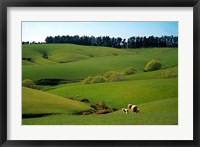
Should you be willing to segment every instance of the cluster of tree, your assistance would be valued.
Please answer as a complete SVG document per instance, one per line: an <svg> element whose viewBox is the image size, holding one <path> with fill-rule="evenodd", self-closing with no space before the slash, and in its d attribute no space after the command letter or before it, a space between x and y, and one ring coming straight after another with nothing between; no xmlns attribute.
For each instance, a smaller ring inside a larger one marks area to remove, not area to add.
<svg viewBox="0 0 200 147"><path fill-rule="evenodd" d="M130 67L127 68L120 72L116 71L109 71L105 73L101 76L102 75L92 76L94 77L90 76L88 77L83 80L83 84L101 83L106 82L110 82L121 81L123 80L125 75L135 74L137 72L136 68Z"/></svg>
<svg viewBox="0 0 200 147"><path fill-rule="evenodd" d="M39 42L31 41L33 42L26 41L22 41L23 46L25 44L45 44L47 42Z"/></svg>
<svg viewBox="0 0 200 147"><path fill-rule="evenodd" d="M66 35L68 36L54 36L56 37L49 36L45 39L46 43L69 43L82 45L97 46L105 46L110 47L121 48L127 46L126 43L125 39L121 40L123 39L119 37L115 38L111 38L108 36L101 36L97 37L91 36L77 36L79 35L72 36Z"/></svg>
<svg viewBox="0 0 200 147"><path fill-rule="evenodd" d="M161 62L160 61L156 59L153 59L147 63L144 69L144 72L147 72L161 69Z"/></svg>
<svg viewBox="0 0 200 147"><path fill-rule="evenodd" d="M150 36L148 37L130 37L128 40L127 45L128 43L128 48L138 48L145 47L143 48L152 47L178 47L178 37L176 36L166 36L158 37Z"/></svg>
<svg viewBox="0 0 200 147"><path fill-rule="evenodd" d="M26 44L30 44L30 42L28 40L27 42L23 41L22 43L23 45Z"/></svg>
<svg viewBox="0 0 200 147"><path fill-rule="evenodd" d="M110 38L109 36L101 36L97 37L91 36L81 36L77 35L73 36L66 35L68 36L54 36L56 37L49 36L45 39L46 43L69 43L82 45L97 46L104 46L118 48L139 48L146 47L144 48L151 47L178 47L178 37L176 36L168 36L156 37L152 36L146 37L132 37L128 38L128 40L120 38L121 37L113 38L115 37Z"/></svg>

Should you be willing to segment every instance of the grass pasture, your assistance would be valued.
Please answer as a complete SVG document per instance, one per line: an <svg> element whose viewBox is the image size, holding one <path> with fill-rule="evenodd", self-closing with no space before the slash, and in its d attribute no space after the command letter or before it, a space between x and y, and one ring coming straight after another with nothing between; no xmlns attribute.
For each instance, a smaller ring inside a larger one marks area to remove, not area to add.
<svg viewBox="0 0 200 147"><path fill-rule="evenodd" d="M84 116L79 115L77 116L73 115L69 115L63 114L47 116L39 118L24 119L23 122L24 125L35 125L39 124L46 125L67 125L65 124L72 125L95 125L93 124L100 125L167 125L165 124L173 125L177 125L178 123L177 103L178 104L177 98L170 98L165 100L155 101L150 103L146 103L139 105L138 106L142 109L141 113L135 114L129 112L128 114L123 114L125 113L120 110L112 113L101 115L94 115L96 114ZM169 108L168 106L170 106L170 110Z"/></svg>
<svg viewBox="0 0 200 147"><path fill-rule="evenodd" d="M22 87L22 114L29 117L22 119L22 125L178 125L178 48L152 48L130 49L119 49L104 47L97 47L68 44L33 44L31 45L22 45L22 78L31 80L35 82L42 79L62 79L70 82L66 84L50 85L36 85L38 90ZM137 69L137 73L130 75L124 75L123 81L87 84L83 84L83 80L89 76L103 75L106 71L116 71L120 72L129 67L133 67ZM87 111L92 111L91 105L101 102L103 101L111 108L118 108L118 111L106 114L74 115L75 113ZM160 70L148 72L144 72L144 66L152 59L156 59L160 61L162 65ZM141 113L130 113L126 114L120 110L126 108L129 103L138 105ZM85 98L90 102L79 102ZM42 115L39 117L31 117L38 114Z"/></svg>
<svg viewBox="0 0 200 147"><path fill-rule="evenodd" d="M109 106L121 108L126 107L127 104L131 103L135 104L139 104L167 98L172 97L177 97L177 78L172 78L170 79L162 79L140 80L133 81L117 82L103 83L93 84L82 84L78 83L74 84L67 84L55 89L47 91L47 92L64 97L74 97L78 100L85 98L89 99L92 103L98 102L104 100ZM77 98L76 96L78 93L79 97ZM162 93L159 91L163 91ZM170 88L167 87L172 87ZM128 88L128 93L127 91Z"/></svg>
<svg viewBox="0 0 200 147"><path fill-rule="evenodd" d="M69 114L80 111L88 110L92 109L86 104L81 102L68 99L64 98L60 96L55 95L48 93L23 87L22 91L23 96L22 103L23 103L22 110L22 114L28 114L32 115L37 114L50 114L48 113L56 114L60 114L64 113L65 114Z"/></svg>
<svg viewBox="0 0 200 147"><path fill-rule="evenodd" d="M121 55L127 55L132 53L123 50L106 47L100 47L84 46L72 44L34 44L32 45L23 45L22 54L23 58L30 58L32 59L31 62L38 65L38 64L41 65L48 64L65 63L87 59L94 57L116 56ZM44 58L43 55L47 55L47 58Z"/></svg>

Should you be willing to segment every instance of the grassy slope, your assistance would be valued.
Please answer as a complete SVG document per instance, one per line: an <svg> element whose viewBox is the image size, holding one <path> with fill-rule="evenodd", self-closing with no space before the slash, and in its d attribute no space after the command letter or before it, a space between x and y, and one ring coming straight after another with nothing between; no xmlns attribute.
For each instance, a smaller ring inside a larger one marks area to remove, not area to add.
<svg viewBox="0 0 200 147"><path fill-rule="evenodd" d="M36 64L44 64L61 63L65 63L75 61L92 58L93 57L113 56L120 55L124 55L129 54L131 53L124 50L117 49L106 47L101 47L85 46L70 44L33 44L31 45L23 45L22 48L22 57L25 58L32 58L32 62ZM43 58L43 54L47 54L48 55L48 59Z"/></svg>
<svg viewBox="0 0 200 147"><path fill-rule="evenodd" d="M178 77L178 67L174 67L170 68L160 70L154 71L153 71L146 73L144 72L131 75L126 76L125 79L126 80L138 80L153 79L168 78L170 78L170 76L177 77Z"/></svg>
<svg viewBox="0 0 200 147"><path fill-rule="evenodd" d="M126 107L128 103L139 104L172 97L177 97L178 93L177 78L172 78L170 79L158 79L142 80L130 81L116 82L110 83L88 84L71 84L65 85L62 87L48 91L48 92L65 97L76 97L77 93L80 96L75 99L87 98L88 99L93 103L103 100L110 106L113 107L120 107L118 108Z"/></svg>
<svg viewBox="0 0 200 147"><path fill-rule="evenodd" d="M27 79L37 80L46 78L63 79L71 80L78 79L83 79L88 76L91 75L96 75L105 73L107 71L114 70L118 70L118 71L122 70L127 67L133 66L139 70L143 70L144 69L140 67L142 67L149 61L146 59L144 59L140 57L124 56L119 56L115 57L106 57L96 58L69 63L62 64L44 65L23 66L23 79Z"/></svg>
<svg viewBox="0 0 200 147"><path fill-rule="evenodd" d="M50 44L48 45L35 45L23 46L23 57L32 58L34 59L34 63L23 61L23 79L27 78L37 80L44 78L53 78L73 80L74 79L82 79L90 75L102 74L109 70L116 70L120 71L125 68L131 66L137 68L138 74L126 76L125 81L120 82L93 84L85 85L81 83L68 84L56 86L52 89L46 86L46 92L42 92L25 88L23 91L23 105L25 109L23 107L23 113L45 113L49 112L58 113L67 113L65 114L58 114L39 118L23 119L23 124L93 124L147 124L178 124L178 77L177 79L178 69L177 67L178 63L178 50L166 48L160 49L147 49L121 50L99 47L92 47L73 45L56 45ZM82 103L63 98L72 96L79 100L84 97L89 99L92 103L96 103L103 99L111 107L119 107L117 108L127 107L127 103L133 103L139 105L141 112L140 114L136 114L130 113L126 115L120 110L113 113L103 115L75 116L66 114L89 109L91 108ZM146 63L152 58L156 58L160 60L162 64L162 70L152 72L144 73L143 69ZM162 72L175 74L175 78L167 78L161 79ZM41 57L44 51L49 55L49 59L47 60ZM57 64L60 62L69 62L67 63ZM35 99L36 97L41 99L38 101ZM70 103L74 107L68 107ZM113 51L117 51L119 53L113 53ZM75 97L78 93L79 97ZM54 101L59 98L59 101ZM47 102L45 98L49 99ZM34 105L33 109L30 108Z"/></svg>
<svg viewBox="0 0 200 147"><path fill-rule="evenodd" d="M143 50L145 53L147 49L138 49L135 52L130 55L111 56L101 57L95 56L86 60L82 60L74 62L58 64L35 65L30 66L28 65L23 65L23 68L22 73L23 79L31 79L35 81L37 80L44 79L61 79L72 80L79 79L77 80L83 79L88 76L91 75L96 75L105 73L106 71L115 70L120 71L127 67L131 66L137 68L138 72L143 72L144 67L148 61L152 59L153 58L158 58L162 63L162 68L176 67L178 62L177 55L178 50L176 49L156 49L156 51L154 55L153 56L154 49L148 49L149 54L143 53L145 54L142 54L142 50ZM106 52L104 48L101 48L102 52ZM127 51L122 50L122 51L127 53ZM117 49L111 49L112 50L119 50ZM167 57L170 56L170 59ZM108 50L110 50L110 49L109 47ZM165 50L165 53L161 53L164 52Z"/></svg>
<svg viewBox="0 0 200 147"><path fill-rule="evenodd" d="M73 101L69 99L64 98L60 96L55 95L44 92L23 87L22 92L23 97L22 102L22 110L23 114L36 114L55 113L73 113L78 111L89 110L90 108L89 106L83 103L77 101Z"/></svg>
<svg viewBox="0 0 200 147"><path fill-rule="evenodd" d="M177 98L168 98L170 99L166 99L152 102L139 105L140 109L142 110L141 112L137 114L131 113L126 114L124 113L120 110L113 113L101 115L76 116L72 115L55 115L39 118L25 119L23 120L23 124L35 125L39 124L44 125L67 125L65 124L72 125L103 125L160 125L164 124L173 125L177 125L178 123L178 117L177 108L178 102Z"/></svg>
<svg viewBox="0 0 200 147"><path fill-rule="evenodd" d="M123 78L123 81L128 81L139 80L156 79L162 79L173 78L178 77L178 67L174 67L170 68L164 69L148 72L141 72L134 74L129 75L125 75ZM60 85L54 86L37 86L39 90L46 91L59 88L66 86L61 84ZM66 84L69 85L71 84Z"/></svg>

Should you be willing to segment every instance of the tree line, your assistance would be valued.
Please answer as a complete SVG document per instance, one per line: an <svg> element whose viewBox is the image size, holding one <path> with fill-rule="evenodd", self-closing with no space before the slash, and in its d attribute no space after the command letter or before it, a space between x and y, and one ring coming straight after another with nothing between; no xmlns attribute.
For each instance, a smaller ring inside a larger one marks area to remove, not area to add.
<svg viewBox="0 0 200 147"><path fill-rule="evenodd" d="M81 45L96 46L102 46L118 48L137 48L160 47L178 47L178 37L176 36L168 36L156 37L152 36L146 37L141 37L137 36L137 37L134 36L127 39L123 39L120 37L112 37L112 38L108 36L100 36L96 37L92 36L81 36L77 35L73 36L65 35L67 36L59 36L59 35L54 37L50 36L47 36L45 40L45 43L49 44L52 43L69 43ZM30 42L22 42L22 44L36 44L36 42L28 43Z"/></svg>

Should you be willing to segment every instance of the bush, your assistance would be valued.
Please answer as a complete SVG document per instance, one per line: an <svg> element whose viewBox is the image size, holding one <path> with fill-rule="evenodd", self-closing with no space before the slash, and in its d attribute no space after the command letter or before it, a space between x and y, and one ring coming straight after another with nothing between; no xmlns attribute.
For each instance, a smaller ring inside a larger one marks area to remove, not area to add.
<svg viewBox="0 0 200 147"><path fill-rule="evenodd" d="M113 111L117 111L119 109L114 107L112 109Z"/></svg>
<svg viewBox="0 0 200 147"><path fill-rule="evenodd" d="M100 101L99 103L91 105L90 107L92 107L94 109L92 113L96 112L94 113L98 114L104 114L113 112L119 110L116 108L109 109L108 105L104 102L106 101Z"/></svg>
<svg viewBox="0 0 200 147"><path fill-rule="evenodd" d="M103 109L108 109L109 108L105 102L104 101L100 101L98 105Z"/></svg>
<svg viewBox="0 0 200 147"><path fill-rule="evenodd" d="M105 82L105 79L101 76L97 75L99 76L94 76L91 81L91 83L100 83Z"/></svg>
<svg viewBox="0 0 200 147"><path fill-rule="evenodd" d="M91 105L90 107L91 107L96 110L109 109L108 105L103 101L100 101L99 103Z"/></svg>
<svg viewBox="0 0 200 147"><path fill-rule="evenodd" d="M69 99L74 100L74 97L68 97Z"/></svg>
<svg viewBox="0 0 200 147"><path fill-rule="evenodd" d="M94 104L89 107L91 107L95 110L98 110L99 109L99 105L98 104Z"/></svg>
<svg viewBox="0 0 200 147"><path fill-rule="evenodd" d="M90 115L90 112L83 112L82 115Z"/></svg>
<svg viewBox="0 0 200 147"><path fill-rule="evenodd" d="M165 71L161 73L160 78L171 78L179 76L177 75L179 74L171 71Z"/></svg>
<svg viewBox="0 0 200 147"><path fill-rule="evenodd" d="M135 74L137 71L136 69L132 67L129 67L125 69L121 72L125 75Z"/></svg>
<svg viewBox="0 0 200 147"><path fill-rule="evenodd" d="M93 77L90 76L86 78L83 82L83 84L87 84L96 83L101 83L105 82L105 79L101 76L98 75Z"/></svg>
<svg viewBox="0 0 200 147"><path fill-rule="evenodd" d="M123 74L119 72L114 72L105 80L111 82L115 81L119 81L123 80Z"/></svg>
<svg viewBox="0 0 200 147"><path fill-rule="evenodd" d="M104 110L100 110L95 113L98 114L105 114L113 112L111 111L113 110L108 110L102 109Z"/></svg>
<svg viewBox="0 0 200 147"><path fill-rule="evenodd" d="M107 72L102 76L107 79L108 78L117 71L109 71Z"/></svg>
<svg viewBox="0 0 200 147"><path fill-rule="evenodd" d="M83 102L87 102L85 103L90 102L88 99L84 98L79 101Z"/></svg>
<svg viewBox="0 0 200 147"><path fill-rule="evenodd" d="M161 63L156 59L152 59L154 60L149 61L146 65L144 69L145 72L157 70L161 69Z"/></svg>
<svg viewBox="0 0 200 147"><path fill-rule="evenodd" d="M85 80L84 78L83 84L90 84L93 78L91 76L87 77Z"/></svg>
<svg viewBox="0 0 200 147"><path fill-rule="evenodd" d="M108 82L116 81L120 81L123 80L123 74L119 72L115 71L108 71L110 72L106 72L103 76L98 75L93 77L90 76L83 80L83 84L99 83Z"/></svg>
<svg viewBox="0 0 200 147"><path fill-rule="evenodd" d="M48 59L48 56L45 52L43 55L43 58Z"/></svg>
<svg viewBox="0 0 200 147"><path fill-rule="evenodd" d="M22 85L23 87L34 88L34 82L33 81L29 79L26 79L22 81Z"/></svg>

